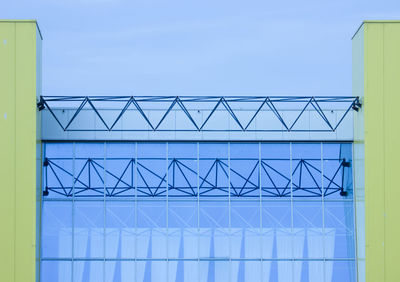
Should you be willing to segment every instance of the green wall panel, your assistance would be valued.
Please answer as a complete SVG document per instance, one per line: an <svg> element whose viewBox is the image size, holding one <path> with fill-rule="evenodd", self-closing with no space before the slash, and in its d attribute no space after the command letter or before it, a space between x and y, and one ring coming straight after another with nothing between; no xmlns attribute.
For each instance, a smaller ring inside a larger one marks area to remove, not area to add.
<svg viewBox="0 0 400 282"><path fill-rule="evenodd" d="M35 281L36 241L36 161L37 157L36 152L37 141L39 137L36 131L36 107L37 81L41 78L36 75L37 69L37 40L42 40L38 37L36 21L0 21L0 90L2 101L0 105L0 128L1 132L0 143L0 173L3 191L0 204L0 221L2 225L0 236L0 265L1 281L20 282Z"/></svg>
<svg viewBox="0 0 400 282"><path fill-rule="evenodd" d="M353 84L362 85L364 98L364 109L356 115L356 132L362 125L360 115L364 115L364 136L364 141L365 171L365 273L366 281L399 281L400 271L398 264L400 249L400 227L399 223L400 209L398 202L400 198L400 190L397 184L400 152L398 148L400 137L399 125L400 121L400 111L398 107L400 100L400 22L393 21L385 22L376 22L366 21L353 39L353 48L356 44L362 32L363 44L352 51L364 53L360 71L360 61L353 60L353 69L358 70L353 77ZM358 81L360 73L363 78L363 84ZM357 232L362 233L362 225L359 225ZM354 95L358 95L355 87L353 89ZM358 254L362 253L361 246L359 246Z"/></svg>

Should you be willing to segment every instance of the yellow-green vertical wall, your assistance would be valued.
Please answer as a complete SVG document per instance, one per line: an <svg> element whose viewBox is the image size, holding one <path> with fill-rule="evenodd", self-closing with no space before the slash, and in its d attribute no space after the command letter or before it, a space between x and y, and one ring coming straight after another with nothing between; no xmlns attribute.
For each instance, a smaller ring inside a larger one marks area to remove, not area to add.
<svg viewBox="0 0 400 282"><path fill-rule="evenodd" d="M400 173L399 167L400 153L399 147L400 143L400 22L374 22L366 21L357 33L355 39L361 32L363 37L363 43L359 52L363 52L363 60L362 73L363 81L362 85L364 98L363 112L355 115L364 114L364 125L365 187L365 276L367 282L386 281L400 281L400 269L399 265L400 255L400 189L399 185ZM359 64L353 64L353 68L360 68ZM358 233L363 232L359 227Z"/></svg>
<svg viewBox="0 0 400 282"><path fill-rule="evenodd" d="M41 39L35 21L0 21L0 170L1 188L0 209L0 281L15 282L24 282L35 281L36 241L36 203L37 173L36 169L37 155L37 142L38 138L36 130L36 97L40 84L40 78L37 72L40 64L37 60L37 52L41 52L38 43Z"/></svg>

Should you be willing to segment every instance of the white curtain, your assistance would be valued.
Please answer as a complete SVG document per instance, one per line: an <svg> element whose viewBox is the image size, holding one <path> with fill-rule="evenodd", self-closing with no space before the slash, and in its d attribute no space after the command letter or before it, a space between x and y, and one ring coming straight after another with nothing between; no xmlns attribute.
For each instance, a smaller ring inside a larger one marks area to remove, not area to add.
<svg viewBox="0 0 400 282"><path fill-rule="evenodd" d="M308 274L310 282L332 281L333 261L313 261L313 259L333 258L335 246L335 228L292 228L262 228L248 228L244 230L240 228L184 228L168 228L168 257L173 258L178 258L182 246L184 258L209 258L211 253L211 240L214 239L214 257L222 259L235 258L240 258L244 239L244 258L265 259L272 259L274 236L276 239L278 259L285 259L289 261L278 261L278 281L300 282L303 263L302 261L291 261L292 258L303 258L304 244L306 238L308 249ZM151 258L165 259L167 255L167 228L106 228L106 251L107 257L116 258L121 243L121 258L135 258L135 246L137 258L147 259L151 242ZM74 228L74 258L103 258L104 228ZM271 261L248 261L244 263L245 280L254 282L270 280ZM74 261L74 281L84 281L85 266L90 265L89 282L96 282L103 279L103 261ZM202 261L199 266L197 261L183 261L184 281L196 281L207 282L210 261ZM167 274L170 281L176 281L178 266L178 261L170 261L167 266L166 261L152 261L151 266L151 273L152 281L164 281ZM131 281L136 274L137 281L144 281L145 277L146 261L139 261L135 264L131 262L121 262L121 274L122 280ZM238 278L240 261L234 261L229 263L216 261L215 266L215 281L226 281L227 277L231 277L234 281ZM69 237L71 233L71 228L60 228L59 233L59 257L68 257L71 251L69 245L64 243ZM71 270L69 264L59 264L58 281L65 282ZM107 262L105 281L112 281L116 270L116 262ZM88 254L88 246L90 246L90 254Z"/></svg>
<svg viewBox="0 0 400 282"><path fill-rule="evenodd" d="M169 228L168 231L168 257L171 258L178 258L180 249L182 233L181 232L181 228ZM169 261L168 264L168 281L175 281L176 279L178 262L176 261Z"/></svg>
<svg viewBox="0 0 400 282"><path fill-rule="evenodd" d="M324 239L323 228L309 228L307 231L307 235L308 255L310 259L319 259L323 258ZM324 267L323 262L317 261L308 261L309 269L309 282L317 282L324 281Z"/></svg>
<svg viewBox="0 0 400 282"><path fill-rule="evenodd" d="M231 230L230 236L228 241L230 241L230 257L233 258L240 258L242 245L243 235L243 229L241 228L231 228L230 232ZM240 262L238 261L231 261L230 270L230 275L233 281L237 281L237 279L239 271L239 266ZM229 254L229 250L228 248L228 252ZM220 280L218 281L222 281L224 280Z"/></svg>
<svg viewBox="0 0 400 282"><path fill-rule="evenodd" d="M333 258L334 256L335 242L335 228L325 228L325 234L324 238L325 242L325 256L328 258ZM333 265L333 261L326 261L325 264L325 281L328 282L332 281Z"/></svg>
<svg viewBox="0 0 400 282"><path fill-rule="evenodd" d="M277 254L279 259L283 259L302 258L303 254L305 235L304 229L298 228L281 228L276 230L277 248ZM299 282L301 278L302 261L278 261L278 277L279 281L288 281Z"/></svg>
<svg viewBox="0 0 400 282"><path fill-rule="evenodd" d="M262 231L261 244L262 254L262 258L266 259L270 259L272 258L273 246L275 234L275 229L273 228L263 228ZM263 281L269 281L271 265L271 261L263 261L262 266L262 275Z"/></svg>
<svg viewBox="0 0 400 282"><path fill-rule="evenodd" d="M58 231L58 253L59 257L69 257L71 254L71 245L66 243L66 242L70 242L71 238L72 230L71 228L60 228ZM58 280L56 281L65 282L70 282L71 268L70 264L62 263L63 264L58 264Z"/></svg>
<svg viewBox="0 0 400 282"><path fill-rule="evenodd" d="M302 228L293 228L293 257L297 259L299 258L303 258L304 245L305 241L305 230ZM301 278L302 269L303 263L302 261L294 261L293 264L293 282L300 282Z"/></svg>
<svg viewBox="0 0 400 282"><path fill-rule="evenodd" d="M105 251L106 257L113 258L117 258L118 251L120 240L120 229L118 228L106 228L106 238L106 243L105 245L106 249ZM108 281L113 281L114 276L116 268L116 261L109 261L106 268L105 275L105 280Z"/></svg>
<svg viewBox="0 0 400 282"><path fill-rule="evenodd" d="M75 228L74 231L74 256L75 258L80 257L86 257L89 231L88 228ZM74 274L73 272L74 281L83 281L83 277L84 263L74 263Z"/></svg>
<svg viewBox="0 0 400 282"><path fill-rule="evenodd" d="M135 246L136 248L135 239L135 229L133 228L122 228L121 231L121 257L124 258L135 258ZM121 263L121 280L124 281L130 281L134 280L136 267L133 262L124 261L122 262Z"/></svg>
<svg viewBox="0 0 400 282"><path fill-rule="evenodd" d="M307 231L308 248L309 258L314 259L333 258L334 254L335 240L335 228L309 228ZM325 266L323 262L315 261L309 261L309 274L310 282L316 282L323 281L330 282L332 279L333 265L333 261L325 261Z"/></svg>
<svg viewBox="0 0 400 282"><path fill-rule="evenodd" d="M245 245L244 254L245 258L260 258L262 249L262 244L260 233L260 228L245 228ZM256 282L261 281L261 263L256 261L249 262L245 262L245 281L252 281Z"/></svg>
<svg viewBox="0 0 400 282"><path fill-rule="evenodd" d="M152 228L152 251L151 258L160 259L165 259L167 256L167 228ZM153 261L151 267L151 273L152 281L163 281L167 277L166 262L164 261Z"/></svg>
<svg viewBox="0 0 400 282"><path fill-rule="evenodd" d="M150 235L151 231L150 228L137 228L136 231L137 231L136 240L137 240L136 244L137 258L143 259L148 257L148 252L150 241ZM146 261L139 261L137 262L136 263L136 273L137 281L144 281L144 280Z"/></svg>
<svg viewBox="0 0 400 282"><path fill-rule="evenodd" d="M198 247L199 241L197 228L185 228L183 232L184 240L184 258L198 258ZM199 266L197 261L184 261L184 281L190 282L193 281L197 281L199 276L199 271L198 273Z"/></svg>
<svg viewBox="0 0 400 282"><path fill-rule="evenodd" d="M202 258L206 258L210 256L210 252L211 240L212 232L211 228L200 228L199 245L200 245L199 252L199 257ZM208 277L209 263L208 261L203 261L201 262L200 263L200 269L199 278L200 282L207 282ZM215 246L215 241L214 244Z"/></svg>
<svg viewBox="0 0 400 282"><path fill-rule="evenodd" d="M121 282L130 282L135 281L135 271L136 267L134 262L132 261L121 261ZM113 280L105 280L108 281L115 281Z"/></svg>
<svg viewBox="0 0 400 282"><path fill-rule="evenodd" d="M229 237L229 228L214 228L214 256L217 258L224 259L229 258L229 246L230 242ZM215 281L222 281L226 280L229 275L229 266L228 268L223 266L223 263L218 263L220 264L219 266L216 262L215 267ZM240 241L239 244L240 246Z"/></svg>

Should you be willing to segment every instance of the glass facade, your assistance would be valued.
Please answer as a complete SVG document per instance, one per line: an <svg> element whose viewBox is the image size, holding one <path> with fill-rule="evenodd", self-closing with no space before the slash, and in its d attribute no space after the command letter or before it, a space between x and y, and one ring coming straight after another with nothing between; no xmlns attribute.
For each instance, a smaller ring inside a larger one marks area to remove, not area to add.
<svg viewBox="0 0 400 282"><path fill-rule="evenodd" d="M337 281L344 282L356 281L352 157L352 143L312 143L168 142L99 142L71 143L44 143L42 218L41 227L41 281L208 281L295 281Z"/></svg>

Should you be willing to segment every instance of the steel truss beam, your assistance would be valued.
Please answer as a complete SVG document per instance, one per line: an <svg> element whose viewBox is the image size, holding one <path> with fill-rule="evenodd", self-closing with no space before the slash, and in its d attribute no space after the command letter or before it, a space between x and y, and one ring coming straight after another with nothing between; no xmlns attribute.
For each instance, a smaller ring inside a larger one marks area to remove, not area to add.
<svg viewBox="0 0 400 282"><path fill-rule="evenodd" d="M110 96L42 96L37 108L42 110L46 108L63 131L167 131L209 132L214 131L222 132L226 131L235 132L335 132L352 109L357 111L361 105L358 97L323 96L319 97L281 96L259 97L232 96ZM88 110L93 112L101 125L101 129L90 125L82 125L72 126L83 112ZM229 129L213 128L211 120L221 111L231 120L234 127ZM183 118L188 123L182 128L175 128L166 122L172 111L178 111L183 113ZM312 112L324 127L304 128L300 123L306 112ZM135 118L128 116L128 123L135 124L141 123L142 128L121 128L117 126L123 118L127 118L127 112L133 110L139 114ZM269 120L263 122L266 128L254 128L255 120L265 111L272 113L271 118L275 121ZM66 121L60 118L56 110L67 109L74 112ZM161 117L155 120L150 118L149 112L155 109L161 112ZM340 114L336 119L328 118L327 113L340 110ZM106 113L105 109L116 110L117 114L111 117L105 118ZM194 117L194 113L203 111L206 115L201 119ZM296 114L290 119L282 113L289 110ZM247 111L246 118L237 113L243 110ZM271 124L279 124L280 128L275 127L267 128Z"/></svg>
<svg viewBox="0 0 400 282"><path fill-rule="evenodd" d="M322 176L321 160L309 159L292 159L293 172L286 171L290 164L290 159L230 159L230 168L227 159L199 159L200 164L199 187L197 187L197 159L186 158L182 159L176 158L168 159L168 177L166 170L166 159L158 159L110 158L106 160L102 158L53 158L46 158L44 162L45 196L49 195L59 197L132 197L136 195L140 197L163 197L167 195L166 187L168 186L168 197L197 197L199 193L201 197L227 197L230 191L231 197L260 197L260 188L263 197L325 197L336 194L344 195L344 177L346 169L351 169L349 163L342 159L323 159L334 165L334 170L331 166L329 177L325 172ZM71 171L75 165L75 176ZM324 187L320 184L323 177ZM277 167L276 162L280 162L282 164ZM241 165L244 160L246 165Z"/></svg>

